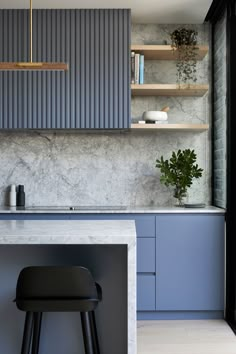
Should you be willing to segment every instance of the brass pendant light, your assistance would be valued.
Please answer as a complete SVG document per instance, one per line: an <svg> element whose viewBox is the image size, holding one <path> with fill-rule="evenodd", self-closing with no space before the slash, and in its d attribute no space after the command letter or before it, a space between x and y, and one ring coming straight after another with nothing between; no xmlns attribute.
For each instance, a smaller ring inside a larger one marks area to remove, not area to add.
<svg viewBox="0 0 236 354"><path fill-rule="evenodd" d="M44 70L51 71L67 71L68 69L68 65L67 63L55 62L57 63L49 62L33 62L33 53L32 44L33 46L32 31L32 0L30 0L30 61L28 62L0 62L0 70L3 71L46 71Z"/></svg>

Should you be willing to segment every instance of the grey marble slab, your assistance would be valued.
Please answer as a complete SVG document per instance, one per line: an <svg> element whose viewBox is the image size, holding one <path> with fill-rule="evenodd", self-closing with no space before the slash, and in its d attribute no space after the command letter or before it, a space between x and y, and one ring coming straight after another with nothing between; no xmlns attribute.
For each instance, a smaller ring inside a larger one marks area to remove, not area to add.
<svg viewBox="0 0 236 354"><path fill-rule="evenodd" d="M84 245L111 244L118 245L123 244L127 245L128 253L128 354L136 354L136 233L134 221L86 221L60 220L54 221L42 220L38 221L26 220L10 220L8 221L0 221L0 245L16 245L21 244L28 245L37 245L52 244L59 245L79 244Z"/></svg>
<svg viewBox="0 0 236 354"><path fill-rule="evenodd" d="M196 208L174 207L143 206L138 207L134 206L95 206L78 206L72 211L69 206L54 206L56 207L50 206L51 207L43 206L33 207L27 207L24 209L13 207L0 207L0 214L51 214L115 214L140 214L144 213L151 214L165 213L184 214L182 213L191 214L225 214L225 209L220 208L212 206L206 206L203 208Z"/></svg>

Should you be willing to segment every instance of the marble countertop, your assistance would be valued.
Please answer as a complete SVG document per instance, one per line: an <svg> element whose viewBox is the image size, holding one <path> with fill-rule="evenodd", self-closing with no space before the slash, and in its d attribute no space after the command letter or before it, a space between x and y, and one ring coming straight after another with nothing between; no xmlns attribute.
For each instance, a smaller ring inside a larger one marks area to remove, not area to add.
<svg viewBox="0 0 236 354"><path fill-rule="evenodd" d="M131 220L127 221L99 220L86 221L68 220L65 221L61 220L54 221L48 220L42 220L38 221L32 220L5 220L0 222L0 244L122 244L135 245L136 239L136 235L135 222Z"/></svg>
<svg viewBox="0 0 236 354"><path fill-rule="evenodd" d="M226 210L211 206L206 206L203 208L196 208L174 207L138 206L140 207L126 206L76 206L71 208L70 206L53 206L49 207L43 206L34 206L32 207L21 208L13 207L0 207L0 213L5 214L17 213L18 214L132 214L151 213L155 214L162 213L169 213L180 214L184 213L189 214L190 213L198 214L202 213L209 214L224 214Z"/></svg>

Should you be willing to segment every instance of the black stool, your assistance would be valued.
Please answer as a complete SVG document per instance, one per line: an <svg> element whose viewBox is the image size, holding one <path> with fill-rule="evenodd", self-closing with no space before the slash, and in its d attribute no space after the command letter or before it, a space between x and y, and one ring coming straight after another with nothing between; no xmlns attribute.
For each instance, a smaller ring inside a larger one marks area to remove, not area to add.
<svg viewBox="0 0 236 354"><path fill-rule="evenodd" d="M39 349L40 333L42 317L42 312L61 312L76 311L80 312L85 350L85 354L100 354L99 348L94 311L102 298L102 293L101 288L94 280L89 270L83 267L75 266L62 267L60 266L36 266L24 268L20 273L17 282L16 293L16 304L18 309L26 312L24 331L21 354L30 354L39 354Z"/></svg>

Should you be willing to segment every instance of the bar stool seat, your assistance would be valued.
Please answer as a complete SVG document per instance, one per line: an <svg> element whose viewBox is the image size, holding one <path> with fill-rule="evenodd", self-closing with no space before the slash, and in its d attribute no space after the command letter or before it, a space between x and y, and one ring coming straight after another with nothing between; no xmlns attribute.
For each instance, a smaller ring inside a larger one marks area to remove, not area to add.
<svg viewBox="0 0 236 354"><path fill-rule="evenodd" d="M94 311L102 299L102 290L99 284L96 283L88 269L80 266L35 266L24 268L20 273L17 281L15 302L18 309L26 312L25 324L24 331L21 354L31 354L38 354L39 352L39 346L42 315L43 312L80 312L85 350L86 354L100 354Z"/></svg>

